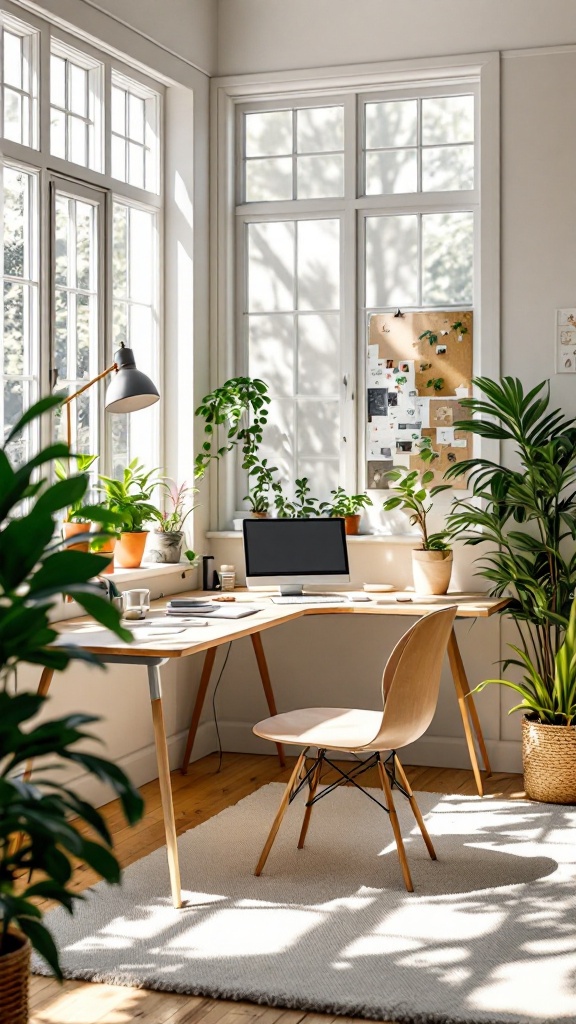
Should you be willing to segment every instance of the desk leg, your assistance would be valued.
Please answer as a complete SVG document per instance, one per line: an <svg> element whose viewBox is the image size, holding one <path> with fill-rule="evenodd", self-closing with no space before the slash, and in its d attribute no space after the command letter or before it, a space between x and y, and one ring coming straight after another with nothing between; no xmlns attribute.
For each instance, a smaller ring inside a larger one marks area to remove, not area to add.
<svg viewBox="0 0 576 1024"><path fill-rule="evenodd" d="M482 779L475 748L472 730L473 725L487 776L492 774L489 760L480 723L470 690L454 629L452 629L448 644L448 656L454 682L472 767L479 795L482 796L484 792Z"/></svg>
<svg viewBox="0 0 576 1024"><path fill-rule="evenodd" d="M204 702L209 684L212 670L214 664L217 648L215 647L207 650L205 656L201 677L197 694L187 740L185 752L181 768L181 774L186 775Z"/></svg>
<svg viewBox="0 0 576 1024"><path fill-rule="evenodd" d="M148 665L148 673L159 781L166 839L168 861L173 904L175 908L180 908L182 904L181 886L175 820L171 786L169 762L163 711L159 665Z"/></svg>
<svg viewBox="0 0 576 1024"><path fill-rule="evenodd" d="M277 712L274 695L272 687L260 633L252 633L251 638L267 703L271 716L275 716ZM276 744L278 757L281 767L285 767L285 758L283 744Z"/></svg>

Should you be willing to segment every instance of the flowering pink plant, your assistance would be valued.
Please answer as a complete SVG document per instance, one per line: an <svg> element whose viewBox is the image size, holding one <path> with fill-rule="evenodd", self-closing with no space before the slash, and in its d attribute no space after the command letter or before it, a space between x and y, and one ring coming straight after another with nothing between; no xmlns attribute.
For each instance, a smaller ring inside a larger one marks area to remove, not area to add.
<svg viewBox="0 0 576 1024"><path fill-rule="evenodd" d="M167 480L162 483L165 490L167 509L161 513L158 530L165 533L181 531L187 518L196 506L190 503L192 497L198 489L188 486L185 482L178 487L172 480Z"/></svg>

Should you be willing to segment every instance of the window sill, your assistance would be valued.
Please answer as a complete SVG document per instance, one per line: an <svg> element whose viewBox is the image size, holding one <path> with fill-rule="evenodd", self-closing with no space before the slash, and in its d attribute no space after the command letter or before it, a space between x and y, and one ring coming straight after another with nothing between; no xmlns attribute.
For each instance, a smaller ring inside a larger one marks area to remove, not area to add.
<svg viewBox="0 0 576 1024"><path fill-rule="evenodd" d="M347 535L346 540L354 544L359 543L363 544L370 543L386 543L392 545L407 545L414 546L415 541L419 540L419 534L374 534ZM243 539L243 535L242 531L208 531L205 536L210 539L226 540Z"/></svg>
<svg viewBox="0 0 576 1024"><path fill-rule="evenodd" d="M154 579L158 577L164 577L172 573L185 574L192 572L196 568L187 561L185 562L173 563L169 564L163 563L144 563L139 567L135 569L124 569L120 567L115 567L113 572L106 574L106 578L111 579L114 583L122 588L124 583L139 582L144 584L147 579Z"/></svg>
<svg viewBox="0 0 576 1024"><path fill-rule="evenodd" d="M189 580L196 568L188 562L169 564L145 563L136 569L123 569L117 566L113 573L106 574L101 578L113 581L120 591L130 589L130 584L136 584L151 591L151 600L163 596L167 596L190 589L190 583L182 582ZM85 614L81 606L75 601L65 601L61 597L59 602L52 610L49 616L50 622L59 622L68 620Z"/></svg>

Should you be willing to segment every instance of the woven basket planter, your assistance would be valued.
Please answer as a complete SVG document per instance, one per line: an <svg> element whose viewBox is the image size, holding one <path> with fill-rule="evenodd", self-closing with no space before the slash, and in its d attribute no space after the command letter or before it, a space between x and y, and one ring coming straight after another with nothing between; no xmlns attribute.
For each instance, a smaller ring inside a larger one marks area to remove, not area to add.
<svg viewBox="0 0 576 1024"><path fill-rule="evenodd" d="M28 1008L28 993L31 943L20 932L10 931L9 936L10 952L5 955L0 956L0 1024L27 1024L29 1019Z"/></svg>
<svg viewBox="0 0 576 1024"><path fill-rule="evenodd" d="M544 725L535 721L531 721L525 717L522 724L524 783L526 795L531 799L549 803L568 804L576 804L576 726L566 726Z"/></svg>

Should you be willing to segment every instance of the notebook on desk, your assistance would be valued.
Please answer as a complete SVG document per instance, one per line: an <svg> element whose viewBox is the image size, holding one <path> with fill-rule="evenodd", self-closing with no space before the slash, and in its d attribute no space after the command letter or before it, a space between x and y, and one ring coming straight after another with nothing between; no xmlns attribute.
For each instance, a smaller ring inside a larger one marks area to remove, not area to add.
<svg viewBox="0 0 576 1024"><path fill-rule="evenodd" d="M228 619L232 620L251 615L262 610L261 607L257 607L243 603L239 604L234 603L217 605L204 606L195 606L183 607L182 605L172 606L170 601L166 609L167 614L182 617L195 617L203 618L209 615L210 619L219 618Z"/></svg>

